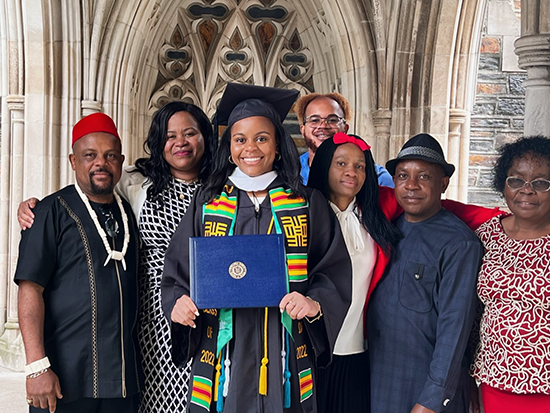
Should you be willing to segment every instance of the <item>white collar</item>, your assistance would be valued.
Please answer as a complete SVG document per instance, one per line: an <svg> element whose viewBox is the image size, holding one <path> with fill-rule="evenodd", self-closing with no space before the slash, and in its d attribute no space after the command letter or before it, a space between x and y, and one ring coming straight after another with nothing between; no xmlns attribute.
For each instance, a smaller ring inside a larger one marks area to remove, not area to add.
<svg viewBox="0 0 550 413"><path fill-rule="evenodd" d="M248 192L257 191L263 191L276 179L278 175L276 171L271 171L261 175L252 177L249 176L236 167L232 174L229 177L229 178L237 188Z"/></svg>
<svg viewBox="0 0 550 413"><path fill-rule="evenodd" d="M355 196L346 209L342 211L333 203L329 200L329 204L336 215L339 221L342 231L344 239L350 253L354 251L359 252L364 250L365 245L361 230L362 225L357 214L355 212L357 206Z"/></svg>

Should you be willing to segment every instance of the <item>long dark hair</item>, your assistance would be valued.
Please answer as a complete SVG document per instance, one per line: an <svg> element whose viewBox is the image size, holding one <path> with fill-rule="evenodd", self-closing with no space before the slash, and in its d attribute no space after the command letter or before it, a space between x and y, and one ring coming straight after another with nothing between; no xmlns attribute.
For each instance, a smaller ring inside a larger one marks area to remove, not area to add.
<svg viewBox="0 0 550 413"><path fill-rule="evenodd" d="M167 138L168 121L175 114L179 112L186 112L193 116L199 125L199 129L204 139L204 153L200 161L199 178L204 183L209 176L211 169L212 161L217 145L213 132L212 125L206 115L200 108L195 105L181 101L175 101L167 104L158 111L153 116L147 138L143 145L144 151L150 156L138 159L135 163L137 170L146 177L148 178L147 182L153 182L148 191L148 198L155 200L160 193L165 189L172 176L169 165L164 158L163 153Z"/></svg>
<svg viewBox="0 0 550 413"><path fill-rule="evenodd" d="M273 168L286 186L292 190L293 196L301 196L306 198L306 191L301 181L300 172L301 168L298 151L289 133L284 128L281 123L271 120L275 128L275 136L279 154L274 161ZM212 171L199 200L201 204L211 201L216 196L220 194L228 178L235 168L235 165L229 162L231 139L231 126L229 126L222 135L217 153L214 159Z"/></svg>
<svg viewBox="0 0 550 413"><path fill-rule="evenodd" d="M391 247L396 245L401 238L401 233L389 220L384 214L381 209L379 201L379 193L377 176L375 168L375 164L370 150L363 151L366 163L365 167L366 177L364 184L356 195L356 199L362 215L362 223L364 227L369 233L377 244L388 254ZM339 145L335 144L331 137L322 143L317 150L311 166L308 183L308 187L314 188L320 190L327 199L330 199L330 191L328 179L330 169L335 151Z"/></svg>

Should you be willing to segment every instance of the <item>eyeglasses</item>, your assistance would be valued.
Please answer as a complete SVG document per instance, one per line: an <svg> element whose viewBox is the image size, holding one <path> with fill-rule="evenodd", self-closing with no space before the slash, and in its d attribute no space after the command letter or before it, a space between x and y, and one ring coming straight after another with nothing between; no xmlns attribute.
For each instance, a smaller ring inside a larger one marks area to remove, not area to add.
<svg viewBox="0 0 550 413"><path fill-rule="evenodd" d="M337 115L330 115L325 118L313 115L305 118L304 124L308 124L312 128L316 128L320 126L323 121L324 121L328 128L336 128L339 124L343 122L345 123L345 119Z"/></svg>
<svg viewBox="0 0 550 413"><path fill-rule="evenodd" d="M104 224L106 232L110 237L114 238L118 235L119 231L119 227L118 223L114 217L112 210L105 207L101 207L100 209L102 214L106 219Z"/></svg>
<svg viewBox="0 0 550 413"><path fill-rule="evenodd" d="M506 185L510 188L514 190L518 190L524 187L528 184L530 185L532 189L538 192L546 192L550 190L550 180L543 179L541 178L530 181L527 181L523 179L518 177L511 176L506 178Z"/></svg>

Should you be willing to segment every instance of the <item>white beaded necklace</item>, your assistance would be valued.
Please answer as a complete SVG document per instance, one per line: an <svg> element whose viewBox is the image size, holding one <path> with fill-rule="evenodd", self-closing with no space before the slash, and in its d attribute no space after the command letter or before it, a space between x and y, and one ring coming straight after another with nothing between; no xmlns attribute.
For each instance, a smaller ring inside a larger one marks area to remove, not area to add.
<svg viewBox="0 0 550 413"><path fill-rule="evenodd" d="M128 218L123 207L121 197L115 192L113 192L114 197L120 210L123 222L124 234L124 238L122 251L113 251L108 243L107 236L97 217L97 215L93 209L87 197L76 183L75 187L78 193L86 207L90 216L93 221L106 249L108 255L104 265L105 267L111 259L121 261L123 269L126 270L125 256L129 243L130 237L128 223Z"/></svg>

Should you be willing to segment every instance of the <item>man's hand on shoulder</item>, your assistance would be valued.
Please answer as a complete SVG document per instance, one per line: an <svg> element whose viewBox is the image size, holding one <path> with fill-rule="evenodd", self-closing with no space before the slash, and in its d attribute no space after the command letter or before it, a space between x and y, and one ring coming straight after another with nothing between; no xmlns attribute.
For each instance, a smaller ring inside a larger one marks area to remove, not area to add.
<svg viewBox="0 0 550 413"><path fill-rule="evenodd" d="M436 412L421 405L417 403L413 408L411 411L411 413L436 413Z"/></svg>
<svg viewBox="0 0 550 413"><path fill-rule="evenodd" d="M50 368L48 371L36 377L27 379L26 383L27 399L28 403L36 408L47 409L52 413L56 411L57 399L63 398L58 377Z"/></svg>
<svg viewBox="0 0 550 413"><path fill-rule="evenodd" d="M20 226L22 230L25 230L32 227L34 220L34 214L31 209L35 207L39 200L33 197L26 200L20 203L18 209L17 214L17 218Z"/></svg>

